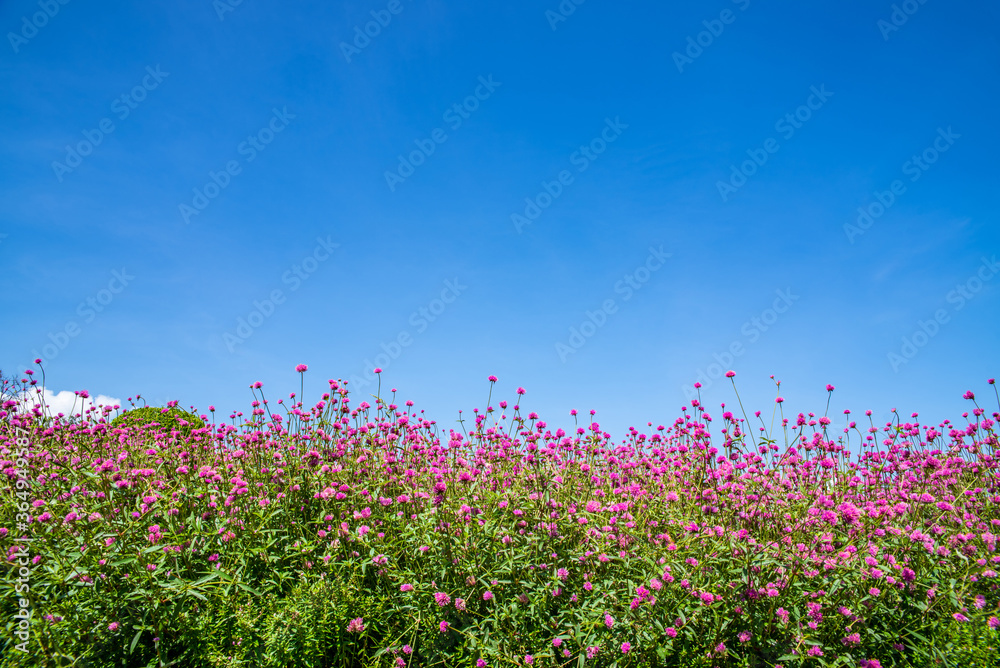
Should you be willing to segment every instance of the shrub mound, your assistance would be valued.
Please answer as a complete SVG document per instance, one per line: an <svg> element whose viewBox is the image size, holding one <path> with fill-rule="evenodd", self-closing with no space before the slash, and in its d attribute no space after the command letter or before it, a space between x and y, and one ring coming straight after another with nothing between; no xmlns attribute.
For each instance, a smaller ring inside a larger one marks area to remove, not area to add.
<svg viewBox="0 0 1000 668"><path fill-rule="evenodd" d="M178 431L182 437L188 437L193 430L205 428L205 424L200 417L192 413L173 407L157 407L147 406L126 411L114 419L109 426L113 429L118 428L138 429L144 427L157 432L164 432L169 434L173 431Z"/></svg>

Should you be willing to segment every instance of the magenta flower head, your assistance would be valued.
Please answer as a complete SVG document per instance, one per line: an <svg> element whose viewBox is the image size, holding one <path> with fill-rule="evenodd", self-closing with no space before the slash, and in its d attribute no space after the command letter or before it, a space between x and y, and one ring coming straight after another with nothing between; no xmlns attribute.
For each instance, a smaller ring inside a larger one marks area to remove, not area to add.
<svg viewBox="0 0 1000 668"><path fill-rule="evenodd" d="M994 629L1000 627L1000 619L995 616L991 616L988 621L989 627Z"/></svg>
<svg viewBox="0 0 1000 668"><path fill-rule="evenodd" d="M374 369L374 373L379 374L382 372L382 369L377 367Z"/></svg>
<svg viewBox="0 0 1000 668"><path fill-rule="evenodd" d="M534 657L531 655L524 655L524 660L527 665L532 665L534 662Z"/></svg>
<svg viewBox="0 0 1000 668"><path fill-rule="evenodd" d="M835 387L831 384L827 384L826 387L827 391L830 392L834 391Z"/></svg>
<svg viewBox="0 0 1000 668"><path fill-rule="evenodd" d="M732 378L736 375L734 371L732 370L730 370L726 372L725 376L728 378Z"/></svg>
<svg viewBox="0 0 1000 668"><path fill-rule="evenodd" d="M970 400L974 400L975 396L973 392L971 390L966 392L963 396L964 399Z"/></svg>
<svg viewBox="0 0 1000 668"><path fill-rule="evenodd" d="M490 375L488 378L489 382L493 383L497 382L498 378L494 375Z"/></svg>
<svg viewBox="0 0 1000 668"><path fill-rule="evenodd" d="M485 660L481 658L477 660L476 664L477 668L486 668L487 664Z"/></svg>
<svg viewBox="0 0 1000 668"><path fill-rule="evenodd" d="M353 633L361 633L364 629L363 618L355 618L349 622L347 627L347 631Z"/></svg>
<svg viewBox="0 0 1000 668"><path fill-rule="evenodd" d="M119 624L116 622L112 622L112 623L108 625L109 632L110 631L115 631L119 628Z"/></svg>
<svg viewBox="0 0 1000 668"><path fill-rule="evenodd" d="M307 367L308 368L306 364L298 364L296 367L296 371L300 373L307 371Z"/></svg>
<svg viewBox="0 0 1000 668"><path fill-rule="evenodd" d="M624 642L621 646L621 653L626 654L631 650L631 646L629 642Z"/></svg>
<svg viewBox="0 0 1000 668"><path fill-rule="evenodd" d="M447 633L448 631L448 622L446 621L441 621L439 624L439 629L441 633Z"/></svg>
<svg viewBox="0 0 1000 668"><path fill-rule="evenodd" d="M517 394L520 395L524 395L526 392L524 388L522 387L518 387L516 391Z"/></svg>

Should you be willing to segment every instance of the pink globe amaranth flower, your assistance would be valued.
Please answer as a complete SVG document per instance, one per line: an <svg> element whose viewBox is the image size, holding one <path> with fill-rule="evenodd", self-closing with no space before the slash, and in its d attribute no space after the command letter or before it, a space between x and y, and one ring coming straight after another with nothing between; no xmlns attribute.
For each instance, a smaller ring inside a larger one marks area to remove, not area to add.
<svg viewBox="0 0 1000 668"><path fill-rule="evenodd" d="M298 364L296 367L296 371L300 373L307 371L308 367L304 364Z"/></svg>
<svg viewBox="0 0 1000 668"><path fill-rule="evenodd" d="M675 628L671 626L672 627L667 627L665 630L666 635L671 638L676 638L677 634L677 632Z"/></svg>
<svg viewBox="0 0 1000 668"><path fill-rule="evenodd" d="M399 587L401 592L406 592L411 591L415 588L410 584L403 584Z"/></svg>
<svg viewBox="0 0 1000 668"><path fill-rule="evenodd" d="M447 621L441 621L439 624L439 629L441 633L447 633L448 631L448 626L449 626Z"/></svg>
<svg viewBox="0 0 1000 668"><path fill-rule="evenodd" d="M824 656L822 649L818 646L813 646L807 651L807 655L812 656Z"/></svg>
<svg viewBox="0 0 1000 668"><path fill-rule="evenodd" d="M968 618L964 615L961 613L954 613L952 616L956 621L961 622L967 622Z"/></svg>
<svg viewBox="0 0 1000 668"><path fill-rule="evenodd" d="M434 596L436 603L441 607L447 606L451 601L451 597L447 593L441 592L436 592Z"/></svg>
<svg viewBox="0 0 1000 668"><path fill-rule="evenodd" d="M118 622L112 622L112 623L108 625L108 630L113 632L117 630L120 626Z"/></svg>
<svg viewBox="0 0 1000 668"><path fill-rule="evenodd" d="M728 378L732 378L736 375L734 371L732 370L730 370L726 372L725 376Z"/></svg>
<svg viewBox="0 0 1000 668"><path fill-rule="evenodd" d="M588 659L592 659L598 654L600 650L599 646L591 646L587 648L586 655Z"/></svg>
<svg viewBox="0 0 1000 668"><path fill-rule="evenodd" d="M828 384L826 385L826 389L829 393L830 392L834 391L835 387L831 384Z"/></svg>
<svg viewBox="0 0 1000 668"><path fill-rule="evenodd" d="M1000 619L995 616L991 616L988 620L988 624L990 628L1000 628Z"/></svg>
<svg viewBox="0 0 1000 668"><path fill-rule="evenodd" d="M604 619L605 626L609 629L613 627L614 623L614 619L612 618L610 614L605 614Z"/></svg>
<svg viewBox="0 0 1000 668"><path fill-rule="evenodd" d="M412 647L407 644L402 647L402 651L403 653L408 655L412 653Z"/></svg>
<svg viewBox="0 0 1000 668"><path fill-rule="evenodd" d="M486 601L492 600L494 598L494 594L490 591L486 591L483 595L483 600Z"/></svg>
<svg viewBox="0 0 1000 668"><path fill-rule="evenodd" d="M557 647L561 646L563 642L561 638L557 637L555 638L554 638L552 642L553 646Z"/></svg>
<svg viewBox="0 0 1000 668"><path fill-rule="evenodd" d="M382 369L377 367L374 369L374 373L379 374L382 372Z"/></svg>
<svg viewBox="0 0 1000 668"><path fill-rule="evenodd" d="M631 646L629 642L623 642L620 648L622 653L626 654L631 650Z"/></svg>
<svg viewBox="0 0 1000 668"><path fill-rule="evenodd" d="M524 660L526 664L531 665L534 663L534 657L531 655L524 655Z"/></svg>
<svg viewBox="0 0 1000 668"><path fill-rule="evenodd" d="M461 598L456 598L454 602L455 606L458 611L466 611L466 601Z"/></svg>
<svg viewBox="0 0 1000 668"><path fill-rule="evenodd" d="M490 375L488 378L489 382L493 383L497 382L498 378L494 375Z"/></svg>
<svg viewBox="0 0 1000 668"><path fill-rule="evenodd" d="M481 658L479 658L476 663L477 668L486 668L487 664L485 660Z"/></svg>
<svg viewBox="0 0 1000 668"><path fill-rule="evenodd" d="M353 633L359 633L363 632L364 628L363 618L355 618L349 622L347 627L347 631Z"/></svg>

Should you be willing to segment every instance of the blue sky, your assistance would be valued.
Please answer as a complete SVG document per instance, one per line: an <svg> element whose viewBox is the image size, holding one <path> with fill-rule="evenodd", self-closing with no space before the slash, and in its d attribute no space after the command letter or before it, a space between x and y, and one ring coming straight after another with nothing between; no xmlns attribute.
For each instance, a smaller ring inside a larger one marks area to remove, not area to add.
<svg viewBox="0 0 1000 668"><path fill-rule="evenodd" d="M384 381L446 427L486 402L489 374L499 375L493 403L525 386L523 405L556 426L571 426L570 409L593 410L611 433L673 420L700 374L710 410L735 398L721 371L735 369L745 407L770 414L777 377L789 412L824 410L827 382L837 387L830 411L917 412L927 421L960 420L966 388L986 396L986 379L1000 373L997 193L998 10L984 2L764 3L754 0L672 3L557 2L453 3L378 0L289 6L264 0L155 2L126 5L19 1L2 3L0 213L0 369L20 371L44 357L50 388L125 398L141 392L151 403L247 408L250 383L261 380L273 400L299 389L295 364L307 363L306 392L316 399L329 378L354 378L360 394L375 392L363 374L380 365Z"/></svg>

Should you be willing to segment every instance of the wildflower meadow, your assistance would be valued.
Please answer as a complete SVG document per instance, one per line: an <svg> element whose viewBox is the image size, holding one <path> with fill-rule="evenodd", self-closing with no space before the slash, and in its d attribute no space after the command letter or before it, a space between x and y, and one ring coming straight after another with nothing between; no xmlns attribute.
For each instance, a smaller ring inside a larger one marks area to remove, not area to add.
<svg viewBox="0 0 1000 668"><path fill-rule="evenodd" d="M827 412L785 415L780 394L768 413L744 413L732 371L733 405L713 410L692 399L671 422L614 438L589 416L573 411L564 428L555 428L528 409L525 389L500 401L490 376L485 406L447 431L391 389L354 397L344 381L332 380L320 398L267 399L262 383L253 383L250 410L231 414L142 406L142 400L56 415L29 400L45 386L41 368L15 387L0 411L0 463L3 473L0 543L4 552L2 666L476 666L767 666L997 666L1000 491L996 420L971 389L961 422L930 425L897 413L884 425L846 410L837 429ZM985 388L1000 403L993 378Z"/></svg>

